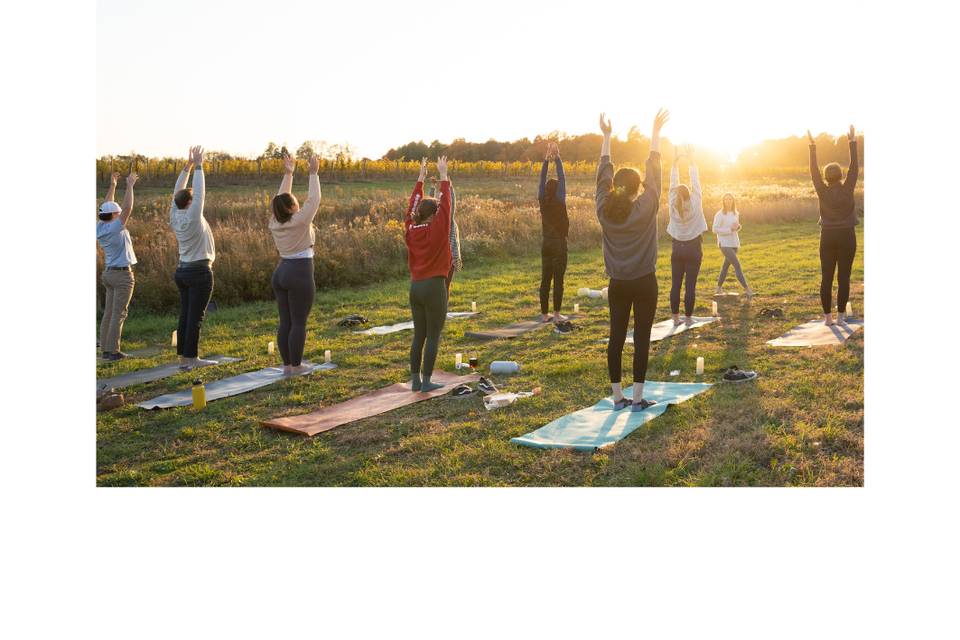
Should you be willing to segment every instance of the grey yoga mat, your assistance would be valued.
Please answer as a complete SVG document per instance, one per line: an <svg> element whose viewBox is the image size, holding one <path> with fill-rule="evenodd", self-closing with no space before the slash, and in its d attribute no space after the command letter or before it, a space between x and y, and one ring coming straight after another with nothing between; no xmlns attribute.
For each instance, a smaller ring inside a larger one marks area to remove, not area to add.
<svg viewBox="0 0 960 640"><path fill-rule="evenodd" d="M651 342L656 342L691 329L699 328L720 319L719 317L705 317L693 316L694 322L688 327L684 322L675 327L671 318L654 324L651 329ZM632 329L627 332L626 344L634 344L634 338L633 331ZM608 343L609 338L603 340Z"/></svg>
<svg viewBox="0 0 960 640"><path fill-rule="evenodd" d="M863 326L863 319L847 319L846 325L836 324L832 326L826 326L822 320L813 320L790 330L780 337L770 340L766 344L776 347L806 347L836 345L843 344L847 339Z"/></svg>
<svg viewBox="0 0 960 640"><path fill-rule="evenodd" d="M113 388L117 389L155 381L183 372L180 368L178 363L174 362L146 369L137 370L111 378L97 379L97 388ZM241 361L241 358L230 357L218 355L204 357L204 359L215 361L217 364Z"/></svg>
<svg viewBox="0 0 960 640"><path fill-rule="evenodd" d="M270 367L214 381L205 385L207 402L248 392L271 384L288 376L284 376L282 367ZM188 389L160 396L150 400L138 403L139 407L146 409L157 409L188 406L192 404L192 387ZM338 365L331 363L314 364L313 369L298 375L307 375L316 371L334 369Z"/></svg>
<svg viewBox="0 0 960 640"><path fill-rule="evenodd" d="M485 340L502 339L500 338L512 339L529 332L548 326L553 326L553 321L549 319L546 323L539 319L535 320L527 320L514 323L500 328L481 331L473 331L465 332L465 336ZM569 315L568 319L576 319L578 315Z"/></svg>
<svg viewBox="0 0 960 640"><path fill-rule="evenodd" d="M414 326L413 320L390 325L373 327L368 329L353 332L357 334L368 335L384 335L406 330L412 330ZM478 312L447 312L447 319L454 319L470 317L480 314L479 310Z"/></svg>

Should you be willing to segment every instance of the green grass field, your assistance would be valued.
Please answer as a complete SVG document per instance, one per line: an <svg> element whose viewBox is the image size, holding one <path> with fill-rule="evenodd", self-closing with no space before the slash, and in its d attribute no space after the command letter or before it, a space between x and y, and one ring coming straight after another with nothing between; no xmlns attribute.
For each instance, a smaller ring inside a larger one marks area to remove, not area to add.
<svg viewBox="0 0 960 640"><path fill-rule="evenodd" d="M863 482L863 330L841 347L772 349L763 342L819 314L818 229L812 222L756 224L743 229L741 260L757 296L753 301L720 301L722 321L654 344L647 380L693 381L696 356L706 357L704 381L716 382L725 366L735 364L761 373L756 383L718 386L670 410L612 447L593 453L533 449L510 444L509 439L597 401L609 392L605 362L608 310L603 300L575 299L576 288L605 286L601 250L571 252L566 280L566 308L581 302L582 330L563 337L543 329L511 341L477 342L464 338L465 330L506 324L538 314L539 254L503 260L470 261L454 283L450 310L467 310L476 299L482 315L446 323L437 367L452 370L455 352L478 355L483 365L500 358L522 362L522 373L496 380L502 390L528 390L541 385L543 393L499 410L486 412L480 398L431 400L332 430L310 439L260 428L259 419L310 411L406 379L410 331L381 337L357 335L335 325L346 313L363 313L376 325L409 320L406 279L398 279L363 288L319 291L311 318L305 357L320 361L324 349L331 349L340 369L284 381L250 393L213 402L201 413L188 408L146 412L132 403L188 386L195 374L185 373L154 383L125 389L129 405L97 416L97 485L544 486L860 486ZM267 356L266 344L275 337L275 304L265 302L220 309L206 317L200 353L242 356L243 361L200 371L206 381L279 363L278 356ZM133 313L124 329L124 350L168 343L176 318ZM722 259L710 235L705 238L697 313L709 314L712 290ZM150 358L97 364L97 376L105 377L174 360L172 348ZM669 242L661 241L658 271L660 290L658 320L669 317ZM863 308L862 229L857 229L860 245L853 275L852 302L856 316ZM756 316L761 307L782 307L786 318L774 321ZM631 345L624 353L624 384L630 383ZM738 289L732 273L725 288Z"/></svg>

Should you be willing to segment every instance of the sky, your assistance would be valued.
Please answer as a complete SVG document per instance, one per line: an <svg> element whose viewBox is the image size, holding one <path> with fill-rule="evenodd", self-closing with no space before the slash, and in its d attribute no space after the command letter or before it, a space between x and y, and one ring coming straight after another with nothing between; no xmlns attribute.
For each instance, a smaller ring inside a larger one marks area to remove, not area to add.
<svg viewBox="0 0 960 640"><path fill-rule="evenodd" d="M658 2L434 2L260 2L102 1L97 3L97 154L184 155L191 144L242 155L258 155L270 140L296 147L306 139L351 144L359 155L374 158L410 140L509 140L557 131L573 134L596 132L599 111L607 112L620 138L636 123L647 136L657 107L666 106L673 114L663 133L671 140L734 155L742 147L767 139L824 131L839 135L866 114L867 92L858 92L851 74L857 57L856 3Z"/></svg>

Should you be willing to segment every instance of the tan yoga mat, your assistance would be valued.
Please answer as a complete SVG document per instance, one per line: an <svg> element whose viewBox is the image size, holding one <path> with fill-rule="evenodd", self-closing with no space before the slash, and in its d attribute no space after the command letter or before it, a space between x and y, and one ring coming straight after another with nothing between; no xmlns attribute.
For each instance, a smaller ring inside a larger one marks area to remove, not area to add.
<svg viewBox="0 0 960 640"><path fill-rule="evenodd" d="M545 322L538 319L517 322L498 329L494 329L483 331L473 331L465 332L464 336L468 337L486 340L497 339L511 339L528 332L536 330L554 324L552 320ZM568 319L573 320L579 317L576 315L569 315Z"/></svg>
<svg viewBox="0 0 960 640"><path fill-rule="evenodd" d="M409 382L395 384L307 414L275 418L261 422L261 426L309 436L313 436L342 425L369 417L382 414L401 407L446 394L456 386L463 383L473 383L479 380L479 374L464 375L462 376L441 371L434 371L432 381L442 384L442 387L430 392L414 392L410 390Z"/></svg>
<svg viewBox="0 0 960 640"><path fill-rule="evenodd" d="M813 320L790 330L781 336L765 343L775 347L805 347L839 345L843 343L858 330L863 327L863 319L848 319L846 325L838 324L827 326L822 320Z"/></svg>

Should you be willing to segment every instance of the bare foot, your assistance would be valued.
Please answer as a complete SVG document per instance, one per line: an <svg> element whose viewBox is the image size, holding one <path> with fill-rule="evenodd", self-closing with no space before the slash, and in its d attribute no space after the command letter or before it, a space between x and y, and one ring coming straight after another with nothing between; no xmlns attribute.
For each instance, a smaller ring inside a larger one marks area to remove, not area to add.
<svg viewBox="0 0 960 640"><path fill-rule="evenodd" d="M749 299L753 297L755 295L752 289L748 287L746 290L746 297Z"/></svg>
<svg viewBox="0 0 960 640"><path fill-rule="evenodd" d="M840 324L846 325L846 314L844 313L838 313L837 323Z"/></svg>
<svg viewBox="0 0 960 640"><path fill-rule="evenodd" d="M553 319L554 322L560 322L567 321L568 317L563 315L558 312L555 312Z"/></svg>
<svg viewBox="0 0 960 640"><path fill-rule="evenodd" d="M692 326L695 322L692 316L686 316L684 320L685 325L688 327Z"/></svg>
<svg viewBox="0 0 960 640"><path fill-rule="evenodd" d="M824 314L824 324L827 326L834 326L835 323L831 314L827 313L829 314Z"/></svg>
<svg viewBox="0 0 960 640"><path fill-rule="evenodd" d="M302 363L302 364L290 367L290 371L288 375L294 376L303 374L308 372L313 369L313 365L309 363Z"/></svg>
<svg viewBox="0 0 960 640"><path fill-rule="evenodd" d="M283 365L283 375L290 375L291 373L292 366L290 365Z"/></svg>
<svg viewBox="0 0 960 640"><path fill-rule="evenodd" d="M550 321L551 317L549 314L542 314L541 317L541 322L545 323Z"/></svg>
<svg viewBox="0 0 960 640"><path fill-rule="evenodd" d="M680 315L678 314L672 314L674 328L680 325L681 323Z"/></svg>
<svg viewBox="0 0 960 640"><path fill-rule="evenodd" d="M720 295L720 296L724 295L724 291L722 287L721 286L717 286L715 291L715 295Z"/></svg>

